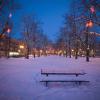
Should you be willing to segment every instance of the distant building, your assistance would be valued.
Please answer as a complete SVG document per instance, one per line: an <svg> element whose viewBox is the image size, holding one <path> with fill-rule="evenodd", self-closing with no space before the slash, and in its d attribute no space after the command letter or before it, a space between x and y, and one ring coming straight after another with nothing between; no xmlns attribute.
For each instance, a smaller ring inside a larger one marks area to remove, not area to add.
<svg viewBox="0 0 100 100"><path fill-rule="evenodd" d="M1 38L0 36L0 57L4 56L8 56L7 55L8 52L10 56L14 56L19 55L24 56L26 51L26 47L24 42L11 38L9 38L5 35L4 34Z"/></svg>
<svg viewBox="0 0 100 100"><path fill-rule="evenodd" d="M6 45L6 37L7 36L3 35L0 37L0 57L3 56L7 55L6 54L6 48L7 50Z"/></svg>

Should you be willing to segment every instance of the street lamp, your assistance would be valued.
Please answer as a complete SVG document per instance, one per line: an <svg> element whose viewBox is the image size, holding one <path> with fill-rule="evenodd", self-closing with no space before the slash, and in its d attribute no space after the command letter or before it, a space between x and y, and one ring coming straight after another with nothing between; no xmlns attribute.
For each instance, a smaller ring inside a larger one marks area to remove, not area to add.
<svg viewBox="0 0 100 100"><path fill-rule="evenodd" d="M86 23L86 27L90 27L89 28L93 26L93 22L90 20Z"/></svg>
<svg viewBox="0 0 100 100"><path fill-rule="evenodd" d="M12 17L12 13L10 13L9 16L10 19Z"/></svg>
<svg viewBox="0 0 100 100"><path fill-rule="evenodd" d="M8 34L12 31L11 30L8 26L6 32L8 33L7 38L7 44L8 42L7 51L7 57L9 58L10 46L10 34Z"/></svg>
<svg viewBox="0 0 100 100"><path fill-rule="evenodd" d="M88 41L89 35L88 31L90 27L91 28L93 25L93 23L90 19L86 24L86 61L89 62L89 45Z"/></svg>
<svg viewBox="0 0 100 100"><path fill-rule="evenodd" d="M11 29L9 27L7 30L8 35L11 31Z"/></svg>
<svg viewBox="0 0 100 100"><path fill-rule="evenodd" d="M12 16L11 12L8 17L8 21L7 21L5 26L6 30L7 34L8 32L7 37L7 44L8 42L7 51L7 57L9 58L10 46L10 37L11 27L9 25L9 20Z"/></svg>
<svg viewBox="0 0 100 100"><path fill-rule="evenodd" d="M96 7L92 6L90 7L90 11L92 14L95 13L95 8Z"/></svg>

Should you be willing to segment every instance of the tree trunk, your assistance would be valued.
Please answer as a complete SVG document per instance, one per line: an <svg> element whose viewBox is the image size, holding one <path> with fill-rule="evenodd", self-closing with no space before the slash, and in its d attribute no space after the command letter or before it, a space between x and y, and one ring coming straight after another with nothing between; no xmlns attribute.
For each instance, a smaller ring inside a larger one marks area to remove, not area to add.
<svg viewBox="0 0 100 100"><path fill-rule="evenodd" d="M78 41L76 44L75 56L75 59L78 59Z"/></svg>
<svg viewBox="0 0 100 100"><path fill-rule="evenodd" d="M76 50L75 53L75 59L78 59L78 50Z"/></svg>
<svg viewBox="0 0 100 100"><path fill-rule="evenodd" d="M24 58L29 59L29 50L30 50L28 46L27 49L26 57Z"/></svg>
<svg viewBox="0 0 100 100"><path fill-rule="evenodd" d="M71 59L71 50L70 43L70 39L69 41L69 56Z"/></svg>
<svg viewBox="0 0 100 100"><path fill-rule="evenodd" d="M10 48L10 37L6 37L5 40L5 57L7 58L11 57L9 56Z"/></svg>
<svg viewBox="0 0 100 100"><path fill-rule="evenodd" d="M35 59L36 55L35 57L35 52L33 52L33 56Z"/></svg>
<svg viewBox="0 0 100 100"><path fill-rule="evenodd" d="M67 54L68 52L66 48L66 50L66 57L67 59Z"/></svg>
<svg viewBox="0 0 100 100"><path fill-rule="evenodd" d="M89 62L89 45L88 40L89 36L88 32L88 28L87 26L86 33L86 61Z"/></svg>

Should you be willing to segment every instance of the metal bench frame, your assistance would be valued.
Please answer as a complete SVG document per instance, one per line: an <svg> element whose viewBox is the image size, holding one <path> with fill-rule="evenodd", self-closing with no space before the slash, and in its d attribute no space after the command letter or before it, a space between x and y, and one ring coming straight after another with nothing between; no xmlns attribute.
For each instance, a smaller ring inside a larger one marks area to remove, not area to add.
<svg viewBox="0 0 100 100"><path fill-rule="evenodd" d="M52 75L75 75L77 77L80 75L85 75L87 73L81 73L71 72L73 73L69 72L64 73L66 72L43 72L41 68L41 75L47 75L45 76ZM61 80L57 79L59 80L42 80L39 82L45 82L47 87L48 83L53 82L73 82L80 85L82 82L86 82L85 83L90 81L82 80Z"/></svg>

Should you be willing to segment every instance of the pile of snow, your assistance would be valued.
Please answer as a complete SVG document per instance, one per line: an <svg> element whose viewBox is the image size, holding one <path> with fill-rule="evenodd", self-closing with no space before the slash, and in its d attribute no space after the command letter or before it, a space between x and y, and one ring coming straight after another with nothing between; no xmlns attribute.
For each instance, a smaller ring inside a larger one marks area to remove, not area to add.
<svg viewBox="0 0 100 100"><path fill-rule="evenodd" d="M2 58L0 60L0 100L68 100L100 100L100 58L92 58L91 57L90 62L86 62L84 57L77 60L76 60L73 58L68 58L57 56L49 56L45 57L41 56L43 57L35 58L35 59L31 57L30 59L18 58L12 58L8 59ZM45 75L41 75L41 69L52 70L71 71L81 71L86 73L88 74L78 76L78 77L73 76L59 75L51 75L47 77ZM77 79L75 78L85 80L91 81L87 84L77 85L73 83L49 83L47 88L44 83L40 83L41 80L46 78L47 79Z"/></svg>

